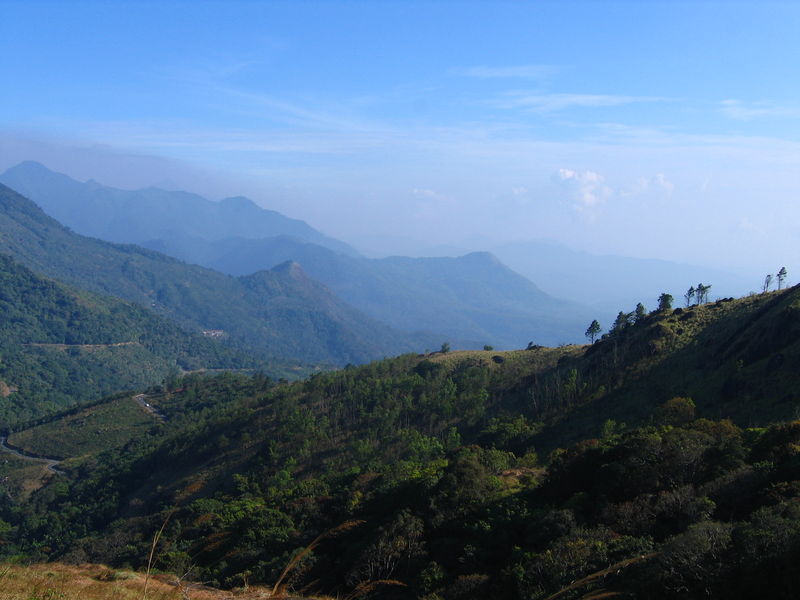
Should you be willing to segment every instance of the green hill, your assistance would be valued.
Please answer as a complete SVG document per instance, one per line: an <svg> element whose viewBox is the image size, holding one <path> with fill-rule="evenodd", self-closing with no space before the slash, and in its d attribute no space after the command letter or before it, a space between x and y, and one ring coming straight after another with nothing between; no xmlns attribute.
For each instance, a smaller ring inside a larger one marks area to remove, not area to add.
<svg viewBox="0 0 800 600"><path fill-rule="evenodd" d="M236 278L183 262L137 246L113 244L75 234L44 213L32 202L0 183L0 252L8 254L31 269L75 286L133 301L175 321L190 331L223 330L227 342L252 350L261 355L314 363L342 364L363 362L441 342L441 337L429 338L402 334L368 317L336 298L323 286L312 281L296 268L278 268L245 278Z"/></svg>
<svg viewBox="0 0 800 600"><path fill-rule="evenodd" d="M0 255L0 426L5 427L14 422L34 418L62 408L97 399L116 391L139 388L155 384L182 371L227 368L260 368L279 376L284 373L285 366L254 359L210 339L187 333L173 323L135 304L79 290L36 275L7 256Z"/></svg>
<svg viewBox="0 0 800 600"><path fill-rule="evenodd" d="M9 523L7 552L62 559L144 565L154 533L164 524L156 567L224 586L282 583L286 588L342 597L369 587L374 598L460 598L545 599L563 590L562 597L703 598L792 597L800 582L793 565L800 556L799 424L795 422L800 352L800 287L784 291L651 314L591 345L500 352L482 351L411 355L313 376L305 381L273 386L266 380L228 374L216 378L185 377L178 391L147 396L166 421L116 448L84 458L20 505L6 502L1 516ZM284 578L280 575L300 550L309 546Z"/></svg>

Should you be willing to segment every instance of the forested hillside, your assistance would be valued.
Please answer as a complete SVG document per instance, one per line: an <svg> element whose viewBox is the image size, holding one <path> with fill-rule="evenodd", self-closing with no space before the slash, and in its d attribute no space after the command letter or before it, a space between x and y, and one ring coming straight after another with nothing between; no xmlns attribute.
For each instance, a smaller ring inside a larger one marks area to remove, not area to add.
<svg viewBox="0 0 800 600"><path fill-rule="evenodd" d="M313 281L296 268L281 268L260 272L247 278L236 278L208 269L192 265L137 246L113 244L75 234L44 213L32 202L0 183L0 252L6 253L33 270L81 288L133 301L173 320L191 331L220 330L224 332L223 342L251 349L259 355L334 365L362 362L442 342L441 336L414 336L397 332L363 314L336 298L323 286Z"/></svg>
<svg viewBox="0 0 800 600"><path fill-rule="evenodd" d="M5 428L18 421L37 417L59 409L99 398L119 390L132 390L161 382L164 378L178 376L181 372L202 369L235 368L262 369L277 376L289 374L289 364L268 363L196 334L187 333L175 324L135 304L75 289L36 275L7 256L0 254L0 420L0 427Z"/></svg>
<svg viewBox="0 0 800 600"><path fill-rule="evenodd" d="M369 587L374 598L472 598L545 599L564 589L563 597L706 598L792 597L800 583L793 566L800 555L800 522L797 460L800 346L800 287L785 291L654 313L612 333L592 346L413 355L316 375L304 382L276 385L266 379L232 375L184 378L178 389L150 391L147 398L166 420L120 446L63 463L66 472L21 504L5 499L6 551L38 558L144 565L154 533L166 522L157 555L157 567L225 586L280 583L279 588L343 596Z"/></svg>

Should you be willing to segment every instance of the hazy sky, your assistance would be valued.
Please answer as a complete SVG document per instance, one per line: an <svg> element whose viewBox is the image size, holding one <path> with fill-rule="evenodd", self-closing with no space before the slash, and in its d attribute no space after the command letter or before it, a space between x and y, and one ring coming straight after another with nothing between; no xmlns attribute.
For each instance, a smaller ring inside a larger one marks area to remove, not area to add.
<svg viewBox="0 0 800 600"><path fill-rule="evenodd" d="M244 193L261 203L356 244L411 237L429 244L488 245L505 240L551 238L582 249L768 271L800 264L800 3L558 1L554 2L219 2L0 2L0 169L29 157L75 176L128 187L160 183L194 190L211 197Z"/></svg>

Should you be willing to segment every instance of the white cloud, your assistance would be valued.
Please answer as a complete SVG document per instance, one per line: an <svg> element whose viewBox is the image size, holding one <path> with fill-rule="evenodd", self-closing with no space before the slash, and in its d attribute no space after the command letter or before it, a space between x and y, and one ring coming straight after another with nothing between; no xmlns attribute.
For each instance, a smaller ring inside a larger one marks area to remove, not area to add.
<svg viewBox="0 0 800 600"><path fill-rule="evenodd" d="M738 222L738 226L742 231L764 237L768 234L765 228L755 223L747 217L741 217Z"/></svg>
<svg viewBox="0 0 800 600"><path fill-rule="evenodd" d="M551 65L515 65L511 66L490 67L488 66L476 66L467 68L455 69L451 72L456 75L478 78L521 78L540 79L548 77L559 71L559 68Z"/></svg>
<svg viewBox="0 0 800 600"><path fill-rule="evenodd" d="M577 211L589 211L595 209L605 202L614 192L606 183L603 176L593 171L577 171L560 167L555 177L567 197Z"/></svg>
<svg viewBox="0 0 800 600"><path fill-rule="evenodd" d="M542 94L518 92L512 92L492 103L499 108L510 109L522 108L539 112L553 112L571 108L592 108L618 106L640 102L664 101L664 98L614 95L557 93L549 94Z"/></svg>
<svg viewBox="0 0 800 600"><path fill-rule="evenodd" d="M637 196L646 194L660 196L670 198L676 186L662 173L658 173L648 177L641 177L631 186L623 191L621 195L632 196Z"/></svg>
<svg viewBox="0 0 800 600"><path fill-rule="evenodd" d="M438 193L430 189L414 188L412 190L412 194L417 197L426 198L436 199L440 197Z"/></svg>
<svg viewBox="0 0 800 600"><path fill-rule="evenodd" d="M724 115L732 119L742 121L748 121L759 118L779 117L780 118L800 118L800 108L794 107L779 106L764 102L757 102L748 104L738 100L733 99L723 100L721 110Z"/></svg>

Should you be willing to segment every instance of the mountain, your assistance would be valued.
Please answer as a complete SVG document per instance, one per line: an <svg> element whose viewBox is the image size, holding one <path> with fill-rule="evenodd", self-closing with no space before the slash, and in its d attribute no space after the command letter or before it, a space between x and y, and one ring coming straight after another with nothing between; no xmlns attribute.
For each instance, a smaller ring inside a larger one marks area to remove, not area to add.
<svg viewBox="0 0 800 600"><path fill-rule="evenodd" d="M574 301L566 302L549 295L487 253L476 253L457 258L391 258L372 260L358 256L343 243L336 244L297 221L269 212L270 218L281 223L280 228L258 215L267 214L244 199L212 203L191 194L150 189L130 192L77 181L28 161L8 170L0 180L25 192L47 212L79 232L115 242L132 242L184 260L240 277L290 260L299 263L310 276L326 285L340 298L378 321L405 332L431 331L459 346L480 347L487 344L503 348L523 347L530 342L553 345L581 340L587 324L599 315Z"/></svg>
<svg viewBox="0 0 800 600"><path fill-rule="evenodd" d="M227 342L250 348L262 355L318 363L340 364L359 363L425 346L429 339L399 333L352 308L333 296L328 289L299 274L298 269L279 269L258 273L246 278L235 278L132 245L114 244L82 236L72 232L47 215L35 204L0 183L0 252L9 254L32 270L81 288L134 301L172 319L191 331L222 330Z"/></svg>
<svg viewBox="0 0 800 600"><path fill-rule="evenodd" d="M263 586L291 595L355 597L366 589L373 598L394 600L419 598L537 600L553 597L714 598L792 597L800 581L795 565L800 552L798 383L800 352L800 286L787 290L650 314L591 345L498 352L482 351L410 355L317 375L306 381L277 385L253 377L184 378L178 391L148 390L146 398L164 419L126 439L118 437L89 456L81 456L81 431L71 433L60 467L64 472L20 504L6 496L0 504L7 539L1 551L35 560L57 557L71 562L147 566L155 532L161 532L156 568L222 587ZM42 455L74 418L61 424L54 420L34 431L15 433L10 441ZM131 401L117 398L95 418L104 423Z"/></svg>
<svg viewBox="0 0 800 600"><path fill-rule="evenodd" d="M699 282L712 285L712 296L717 297L739 296L760 287L759 282L740 275L713 268L653 259L645 259L608 255L597 255L574 250L560 244L548 241L526 241L506 244L492 248L492 252L511 268L537 283L549 293L559 297L589 305L600 313L598 317L609 324L619 310L629 312L639 301L652 308L656 306L659 295L664 292L672 294L678 303L683 304L683 293Z"/></svg>
<svg viewBox="0 0 800 600"><path fill-rule="evenodd" d="M257 240L237 238L214 241L174 236L168 240L151 240L142 244L163 253L234 275L242 275L287 260L295 260L314 278L329 287L337 296L376 319L403 331L426 330L439 332L455 340L474 340L473 348L488 344L503 348L521 347L530 342L553 345L580 340L587 324L595 315L588 309L577 303L560 300L546 294L530 281L511 270L489 253L473 253L457 258L416 258L396 257L372 259L342 255L323 247L284 236Z"/></svg>
<svg viewBox="0 0 800 600"><path fill-rule="evenodd" d="M265 361L256 360L197 334L189 334L173 323L135 304L79 290L36 275L7 256L0 254L0 379L0 427L5 428L11 423L40 416L58 409L94 400L116 391L134 389L156 384L182 370L213 369L239 367L260 368L277 375Z"/></svg>
<svg viewBox="0 0 800 600"><path fill-rule="evenodd" d="M109 241L124 243L136 243L151 239L169 239L177 231L204 239L217 240L232 237L255 238L283 235L318 244L344 254L355 255L356 251L344 243L326 236L302 221L289 218L277 212L263 209L245 197L231 197L215 203L195 194L151 188L129 191L104 186L94 181L79 182L65 175L51 171L38 162L26 161L5 171L0 177L0 182L31 199L48 214L77 233Z"/></svg>

